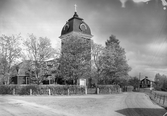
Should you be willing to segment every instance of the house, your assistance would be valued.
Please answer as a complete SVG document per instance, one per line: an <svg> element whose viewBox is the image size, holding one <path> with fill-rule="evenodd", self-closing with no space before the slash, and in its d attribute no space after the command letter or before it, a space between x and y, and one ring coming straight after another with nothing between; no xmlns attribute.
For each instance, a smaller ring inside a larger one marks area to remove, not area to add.
<svg viewBox="0 0 167 116"><path fill-rule="evenodd" d="M34 68L35 67L33 62L29 60L26 60L22 62L21 63L14 67L13 68L12 74L13 73L11 76L10 84L31 84L36 83L37 79L36 81L35 75L33 70ZM44 63L46 66L46 71L43 76L44 78L42 82L43 84L47 84L54 83L55 79L51 77L56 77L54 76L56 75L52 74L52 70L54 74L54 71L58 69L59 64L58 64L57 60L53 59L49 59L51 60L44 61Z"/></svg>
<svg viewBox="0 0 167 116"><path fill-rule="evenodd" d="M148 79L147 75L145 78L140 81L140 88L151 88L153 84L153 83L154 82L149 79Z"/></svg>
<svg viewBox="0 0 167 116"><path fill-rule="evenodd" d="M10 84L29 84L30 82L29 76L28 72L30 67L30 62L31 61L27 60L25 61L24 61L20 63L19 64L12 67L12 73L10 81Z"/></svg>

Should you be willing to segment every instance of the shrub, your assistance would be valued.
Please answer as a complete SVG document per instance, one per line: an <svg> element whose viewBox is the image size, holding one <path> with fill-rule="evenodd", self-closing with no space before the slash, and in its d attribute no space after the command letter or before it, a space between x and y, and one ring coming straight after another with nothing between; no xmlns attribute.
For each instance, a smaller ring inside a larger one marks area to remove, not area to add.
<svg viewBox="0 0 167 116"><path fill-rule="evenodd" d="M81 86L73 85L1 85L0 88L0 94L11 94L12 96L14 88L15 90L15 94L20 95L30 95L30 88L32 91L32 95L48 95L49 93L49 88L50 90L50 94L53 95L68 95L68 90L70 95L77 94L81 94L79 95L85 94L85 87ZM120 86L118 85L98 85L97 88L95 88L93 93L95 94L97 93L96 89L99 88L99 93L101 94L118 93L120 88ZM89 92L89 87L88 90Z"/></svg>
<svg viewBox="0 0 167 116"><path fill-rule="evenodd" d="M66 85L1 85L0 88L0 94L11 94L12 96L13 92L13 89L15 89L15 94L22 95L30 95L30 88L32 91L32 95L48 95L49 93L49 88L50 90L50 94L53 95L67 95L68 93L68 89L70 93L68 94L84 94L85 92L85 88L83 87L78 86L74 85L70 86Z"/></svg>
<svg viewBox="0 0 167 116"><path fill-rule="evenodd" d="M119 93L120 91L120 86L118 85L97 85L97 88L99 88L99 93L102 94L116 93Z"/></svg>
<svg viewBox="0 0 167 116"><path fill-rule="evenodd" d="M14 87L10 86L1 85L0 88L0 94L12 94L12 88Z"/></svg>
<svg viewBox="0 0 167 116"><path fill-rule="evenodd" d="M76 86L72 85L68 87L70 92L70 94L85 94L85 87L81 86Z"/></svg>
<svg viewBox="0 0 167 116"><path fill-rule="evenodd" d="M50 85L46 86L49 87L47 88L51 90L51 94L54 95L67 95L68 93L68 86L62 85L58 85L54 86L56 85L48 86Z"/></svg>
<svg viewBox="0 0 167 116"><path fill-rule="evenodd" d="M131 92L135 89L134 88L133 86L125 86L121 89L124 89L121 91L126 92Z"/></svg>

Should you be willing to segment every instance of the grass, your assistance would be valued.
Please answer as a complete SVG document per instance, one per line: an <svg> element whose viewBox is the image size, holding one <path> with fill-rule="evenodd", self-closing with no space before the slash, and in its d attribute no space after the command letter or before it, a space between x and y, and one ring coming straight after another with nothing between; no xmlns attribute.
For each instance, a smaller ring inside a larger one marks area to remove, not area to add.
<svg viewBox="0 0 167 116"><path fill-rule="evenodd" d="M41 105L47 106L52 108L61 112L65 112L65 114L70 114L74 116L100 116L104 115L107 111L106 110L112 102L108 102L114 100L118 97L122 95L120 94L115 94L110 95L93 95L75 96L13 96L12 100L13 99L17 99L25 101L32 103L35 103Z"/></svg>
<svg viewBox="0 0 167 116"><path fill-rule="evenodd" d="M161 91L155 91L153 92L158 94L167 96L167 92Z"/></svg>

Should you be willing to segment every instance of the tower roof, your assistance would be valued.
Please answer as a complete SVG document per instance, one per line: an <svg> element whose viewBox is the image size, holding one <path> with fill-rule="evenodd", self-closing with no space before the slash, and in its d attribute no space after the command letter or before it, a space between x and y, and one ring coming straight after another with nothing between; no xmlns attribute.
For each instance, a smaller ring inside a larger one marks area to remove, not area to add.
<svg viewBox="0 0 167 116"><path fill-rule="evenodd" d="M61 36L67 34L71 32L77 32L89 35L91 35L91 31L89 27L83 20L83 19L78 16L77 12L74 12L74 13L73 17L68 20L64 26L61 32Z"/></svg>

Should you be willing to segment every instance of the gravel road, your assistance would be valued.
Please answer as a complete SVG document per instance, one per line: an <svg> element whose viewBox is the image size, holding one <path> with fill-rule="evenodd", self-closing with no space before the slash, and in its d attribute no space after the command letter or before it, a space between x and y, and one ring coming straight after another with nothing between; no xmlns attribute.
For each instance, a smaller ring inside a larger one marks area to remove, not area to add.
<svg viewBox="0 0 167 116"><path fill-rule="evenodd" d="M135 93L131 92L133 93L114 94L106 95L96 95L74 96L0 96L0 116L163 116L163 115L166 111L166 110L155 104L151 102L147 95L143 93Z"/></svg>

